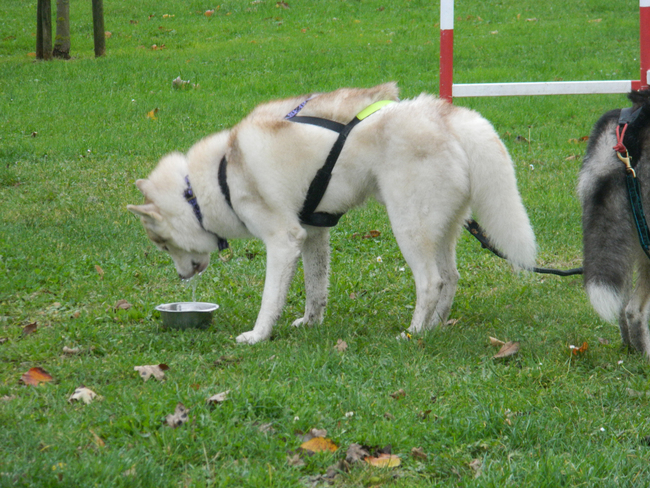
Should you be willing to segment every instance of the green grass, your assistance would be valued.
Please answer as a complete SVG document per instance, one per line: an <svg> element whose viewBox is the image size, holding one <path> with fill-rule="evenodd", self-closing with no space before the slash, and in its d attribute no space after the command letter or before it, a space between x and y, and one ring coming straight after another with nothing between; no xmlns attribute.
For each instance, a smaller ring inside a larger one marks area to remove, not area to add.
<svg viewBox="0 0 650 488"><path fill-rule="evenodd" d="M304 291L299 271L271 341L250 347L237 345L233 337L253 326L264 279L264 247L257 241L233 242L234 258L225 264L216 259L196 287L197 299L221 304L214 324L206 331L166 331L153 309L159 303L190 299L192 291L179 283L170 258L154 249L125 205L142 201L133 181L146 176L163 153L187 149L202 136L233 125L257 104L271 98L396 80L404 98L438 89L438 3L421 0L292 0L285 9L274 1L106 2L107 56L93 58L91 12L87 2L72 2L72 60L35 62L35 2L4 1L0 25L0 338L8 339L0 345L0 486L304 486L342 458L350 443L392 447L402 466L387 471L355 466L335 479L335 486L603 486L642 486L650 474L648 398L631 396L627 390L648 391L648 361L621 349L617 327L603 323L590 308L579 278L516 274L464 234L457 249L461 280L451 317L456 323L403 343L393 338L409 324L415 298L413 282L380 205L373 203L344 217L332 234L332 272L328 313L323 326L292 330L290 322L302 314ZM638 79L638 9L626 1L457 1L455 77L457 82ZM580 210L574 186L586 143L580 142L603 111L628 104L623 95L455 100L484 114L495 126L515 160L520 188L539 241L541 267L576 267L581 263ZM296 433L322 427L341 448L335 453L304 457L305 466L290 466L286 456L302 443ZM495 361L488 337L521 341L521 352L509 361ZM142 383L133 366L168 363L167 381ZM37 388L20 384L20 376L35 365L47 369L55 381ZM190 409L191 422L174 430L162 425L179 401ZM88 405L68 404L67 398L82 383L104 397ZM174 91L171 81L179 75L200 87ZM228 401L208 407L207 397L231 389ZM587 342L590 348L582 357L572 356L568 346ZM37 332L23 337L22 326L37 321ZM120 298L134 305L127 311L113 309ZM478 478L469 464L478 458L483 464ZM332 348L340 338L350 346L342 353ZM425 460L410 456L416 446L428 454ZM65 347L80 347L81 355L65 356ZM382 233L375 239L358 238L372 229ZM260 433L259 425L273 423L272 433ZM145 115L158 107L156 121ZM390 397L401 388L405 398Z"/></svg>

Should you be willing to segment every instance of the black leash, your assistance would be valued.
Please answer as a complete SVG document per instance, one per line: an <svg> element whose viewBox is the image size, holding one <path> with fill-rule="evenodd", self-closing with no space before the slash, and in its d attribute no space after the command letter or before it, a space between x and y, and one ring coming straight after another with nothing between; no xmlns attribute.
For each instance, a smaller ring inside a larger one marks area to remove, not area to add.
<svg viewBox="0 0 650 488"><path fill-rule="evenodd" d="M631 161L640 160L640 144L638 144L638 133L643 123L634 123L644 121L638 119L646 105L638 109L626 108L621 110L616 130L617 144L613 147L620 161L625 165L626 173L626 186L640 245L646 255L650 260L650 232L645 215L639 182Z"/></svg>
<svg viewBox="0 0 650 488"><path fill-rule="evenodd" d="M482 247L489 250L497 256L503 259L508 259L492 245L484 231L477 222L472 219L465 222L465 229L467 230L481 243ZM577 268L566 270L560 270L548 268L538 268L536 267L531 270L536 273L545 274L552 274L560 276L569 276L583 274L583 268Z"/></svg>

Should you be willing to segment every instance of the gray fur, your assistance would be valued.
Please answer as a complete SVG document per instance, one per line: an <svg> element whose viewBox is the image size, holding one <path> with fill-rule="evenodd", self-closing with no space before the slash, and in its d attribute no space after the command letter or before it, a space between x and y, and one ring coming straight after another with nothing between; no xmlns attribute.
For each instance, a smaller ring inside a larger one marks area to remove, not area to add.
<svg viewBox="0 0 650 488"><path fill-rule="evenodd" d="M650 357L650 333L648 329L648 318L650 310L650 261L640 246L625 182L626 170L613 148L616 143L616 131L620 110L614 110L603 115L594 127L579 176L578 191L583 210L584 284L594 309L607 321L618 321L623 342ZM650 105L633 129L634 137L626 145L641 155L632 160L641 189L643 202L646 213L650 210L650 131L645 113L650 111ZM650 91L633 92L630 96L635 108L650 104ZM632 292L635 270L637 274L636 286Z"/></svg>

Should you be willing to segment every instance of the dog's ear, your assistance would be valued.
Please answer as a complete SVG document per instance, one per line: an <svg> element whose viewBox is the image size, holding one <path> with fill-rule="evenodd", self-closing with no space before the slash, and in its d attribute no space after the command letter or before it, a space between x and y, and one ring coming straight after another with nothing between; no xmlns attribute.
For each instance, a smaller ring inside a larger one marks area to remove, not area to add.
<svg viewBox="0 0 650 488"><path fill-rule="evenodd" d="M148 219L159 222L163 220L162 216L160 214L156 205L152 203L141 205L127 205L127 209L136 215Z"/></svg>
<svg viewBox="0 0 650 488"><path fill-rule="evenodd" d="M147 196L147 188L148 188L150 184L149 180L145 179L137 179L135 183L137 188L139 189L144 196Z"/></svg>

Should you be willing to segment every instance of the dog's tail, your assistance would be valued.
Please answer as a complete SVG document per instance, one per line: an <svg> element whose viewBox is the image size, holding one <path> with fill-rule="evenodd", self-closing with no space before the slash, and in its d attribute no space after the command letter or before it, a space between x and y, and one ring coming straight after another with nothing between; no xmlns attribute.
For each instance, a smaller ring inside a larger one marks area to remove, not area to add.
<svg viewBox="0 0 650 488"><path fill-rule="evenodd" d="M513 163L506 149L491 124L477 113L459 108L463 123L463 132L458 135L469 162L470 193L471 209L478 221L485 230L492 244L514 265L530 270L535 266L536 250L535 236L518 190Z"/></svg>

